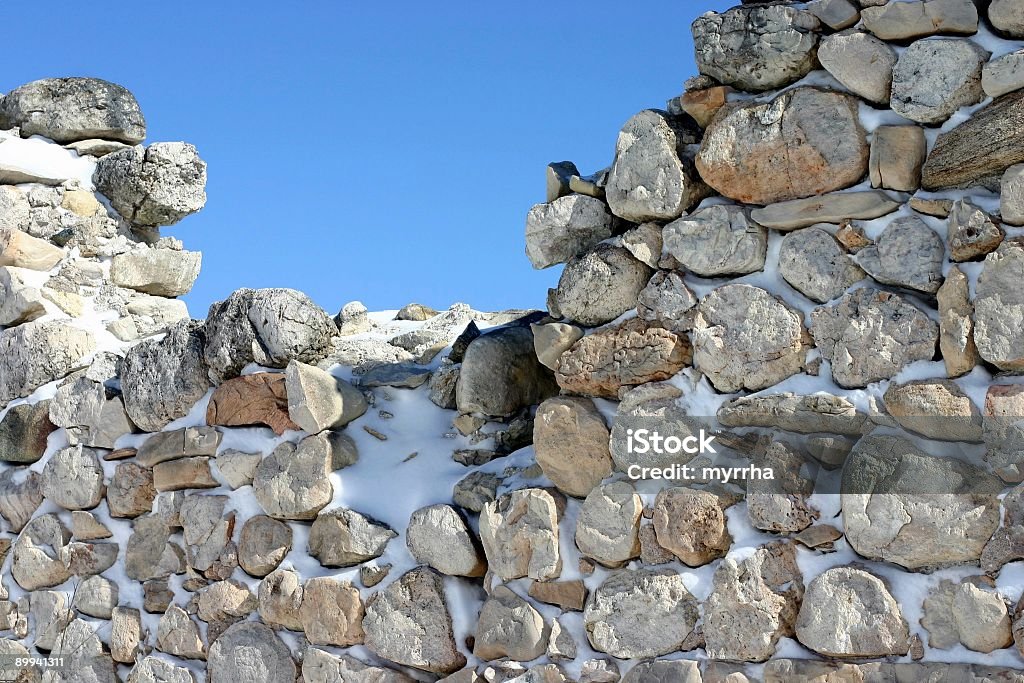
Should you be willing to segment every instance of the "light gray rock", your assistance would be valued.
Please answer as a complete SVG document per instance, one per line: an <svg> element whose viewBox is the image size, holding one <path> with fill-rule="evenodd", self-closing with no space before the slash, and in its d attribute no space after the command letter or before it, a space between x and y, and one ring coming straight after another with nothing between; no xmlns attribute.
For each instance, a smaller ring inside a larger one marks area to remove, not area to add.
<svg viewBox="0 0 1024 683"><path fill-rule="evenodd" d="M999 525L999 505L997 497L1002 487L998 479L977 466L951 458L936 457L923 452L901 437L872 435L861 439L845 461L842 484L842 508L847 540L858 553L870 559L891 562L913 570L977 562L987 540Z"/></svg>
<svg viewBox="0 0 1024 683"><path fill-rule="evenodd" d="M177 297L189 292L198 276L201 268L202 254L197 251L145 248L140 248L114 256L111 263L110 278L115 285L153 295L168 297Z"/></svg>
<svg viewBox="0 0 1024 683"><path fill-rule="evenodd" d="M452 500L456 505L471 512L478 513L482 511L485 505L496 500L496 492L501 481L496 475L484 472L474 471L455 484L453 488Z"/></svg>
<svg viewBox="0 0 1024 683"><path fill-rule="evenodd" d="M698 305L691 337L694 345L694 364L705 373L717 389L724 392L732 392L741 389L758 390L777 383L802 370L809 341L800 313L766 291L749 285L731 284L713 290Z"/></svg>
<svg viewBox="0 0 1024 683"><path fill-rule="evenodd" d="M943 284L937 292L940 332L939 346L948 377L956 377L969 373L980 361L973 334L973 306L970 300L969 285L966 275L954 265L949 271Z"/></svg>
<svg viewBox="0 0 1024 683"><path fill-rule="evenodd" d="M526 251L535 269L542 269L563 262L594 247L603 240L611 237L614 219L603 201L579 193L560 197L547 204L537 204L528 212L526 228Z"/></svg>
<svg viewBox="0 0 1024 683"><path fill-rule="evenodd" d="M774 6L738 7L720 14L708 12L691 24L698 70L720 82L745 90L756 92L777 88L793 82L810 72L815 66L815 58L820 24L814 14L791 7L778 5Z"/></svg>
<svg viewBox="0 0 1024 683"><path fill-rule="evenodd" d="M333 428L339 428L364 414L369 407L363 394L349 383L334 377L319 368L297 361L291 361L286 370L286 382L289 417L305 431L314 434Z"/></svg>
<svg viewBox="0 0 1024 683"><path fill-rule="evenodd" d="M176 543L169 542L172 530L158 513L137 518L133 523L133 532L125 549L125 572L128 577L137 581L145 581L164 578L184 570L184 552Z"/></svg>
<svg viewBox="0 0 1024 683"><path fill-rule="evenodd" d="M534 420L533 439L536 461L544 473L561 492L577 497L584 497L607 476L611 474L613 465L609 452L609 432L604 420L591 399L580 397L556 397L547 400L538 407Z"/></svg>
<svg viewBox="0 0 1024 683"><path fill-rule="evenodd" d="M810 332L824 359L829 360L833 379L841 386L847 388L863 387L873 382L893 377L905 366L917 360L932 360L938 338L938 324L899 295L869 288L862 288L845 295L833 306L816 308L811 314Z"/></svg>
<svg viewBox="0 0 1024 683"><path fill-rule="evenodd" d="M935 379L931 380L913 380L906 383L891 383L883 397L886 410L905 428L932 440L980 442L982 438L982 419L980 410L958 385L948 380Z"/></svg>
<svg viewBox="0 0 1024 683"><path fill-rule="evenodd" d="M302 682L307 683L414 683L415 680L396 670L377 666L371 666L347 655L337 657L317 648L307 648L302 659Z"/></svg>
<svg viewBox="0 0 1024 683"><path fill-rule="evenodd" d="M107 330L121 341L131 341L166 332L175 323L189 318L188 308L184 301L140 294L126 304L127 315L114 321L107 325Z"/></svg>
<svg viewBox="0 0 1024 683"><path fill-rule="evenodd" d="M239 564L245 572L253 576L262 577L276 569L292 548L292 529L286 524L267 516L257 515L246 520L240 532L238 547Z"/></svg>
<svg viewBox="0 0 1024 683"><path fill-rule="evenodd" d="M708 194L708 189L694 168L692 154L686 146L699 142L699 134L685 118L672 116L661 110L647 109L633 116L624 126L618 135L615 159L609 173L605 190L607 203L615 216L637 223L672 220L688 210Z"/></svg>
<svg viewBox="0 0 1024 683"><path fill-rule="evenodd" d="M118 605L119 591L117 584L101 576L90 576L80 582L73 596L72 607L81 613L95 618L109 620L112 616L112 610Z"/></svg>
<svg viewBox="0 0 1024 683"><path fill-rule="evenodd" d="M881 657L906 654L909 648L909 629L899 605L879 578L865 571L849 567L835 567L822 573L809 584L801 606L796 626L796 637L803 645L826 657Z"/></svg>
<svg viewBox="0 0 1024 683"><path fill-rule="evenodd" d="M652 660L650 661L642 661L631 668L622 679L622 683L661 683L670 681L674 683L702 683L699 664L692 660Z"/></svg>
<svg viewBox="0 0 1024 683"><path fill-rule="evenodd" d="M17 398L24 398L43 385L66 376L83 365L81 360L96 349L96 338L92 333L60 321L42 321L38 320L3 330L0 334L0 407Z"/></svg>
<svg viewBox="0 0 1024 683"><path fill-rule="evenodd" d="M916 215L894 219L882 232L874 242L857 253L857 263L877 282L921 292L934 294L943 282L942 269L945 257L945 246L941 237Z"/></svg>
<svg viewBox="0 0 1024 683"><path fill-rule="evenodd" d="M0 267L0 325L13 326L36 319L44 315L46 311L42 292L38 288L28 285L28 279L33 274L26 269L11 267Z"/></svg>
<svg viewBox="0 0 1024 683"><path fill-rule="evenodd" d="M1002 221L1011 225L1024 225L1024 164L1016 164L1007 168L1001 177L1000 188L1000 213Z"/></svg>
<svg viewBox="0 0 1024 683"><path fill-rule="evenodd" d="M993 252L986 256L983 269L978 278L974 296L974 326L973 337L979 353L983 359L1005 371L1018 372L1024 369L1024 317L1020 312L1024 302L1024 292L1017 284L1024 273L1024 239L1014 238L1005 241Z"/></svg>
<svg viewBox="0 0 1024 683"><path fill-rule="evenodd" d="M786 231L811 226L817 223L832 223L837 224L850 219L868 220L880 217L891 213L900 207L900 202L896 201L884 192L876 190L835 193L807 199L799 199L772 204L752 211L751 218L758 223L772 229Z"/></svg>
<svg viewBox="0 0 1024 683"><path fill-rule="evenodd" d="M968 200L954 200L948 219L948 239L952 260L957 261L974 260L984 256L997 248L1004 238L1005 234L998 222L979 207Z"/></svg>
<svg viewBox="0 0 1024 683"><path fill-rule="evenodd" d="M8 468L0 474L0 516L7 520L13 532L20 532L30 520L43 501L43 495L41 489L41 475L35 472L30 472L19 481L15 481L14 475L18 472L15 468Z"/></svg>
<svg viewBox="0 0 1024 683"><path fill-rule="evenodd" d="M237 565L236 551L231 540L235 524L235 512L225 510L228 500L227 496L193 494L184 497L179 513L188 564L192 569L209 574L216 573L216 566L228 563L232 568Z"/></svg>
<svg viewBox="0 0 1024 683"><path fill-rule="evenodd" d="M117 439L132 432L134 428L127 416L122 398L118 396L108 397L108 390L103 384L83 376L73 382L68 382L60 387L50 405L50 422L54 425L65 428L70 445L80 444L91 447L113 449Z"/></svg>
<svg viewBox="0 0 1024 683"><path fill-rule="evenodd" d="M734 276L754 272L764 268L767 245L767 230L750 220L748 211L739 206L715 205L700 210L672 222L665 226L663 233L664 249L676 259L684 269L704 277Z"/></svg>
<svg viewBox="0 0 1024 683"><path fill-rule="evenodd" d="M928 643L931 648L948 649L961 643L972 650L988 653L1012 644L1011 624L1006 604L998 594L982 589L968 578L958 584L946 579L934 587L924 601L921 625L929 632Z"/></svg>
<svg viewBox="0 0 1024 683"><path fill-rule="evenodd" d="M192 673L187 669L173 664L163 659L152 656L147 656L136 664L128 675L127 683L195 683L195 679Z"/></svg>
<svg viewBox="0 0 1024 683"><path fill-rule="evenodd" d="M541 364L552 370L557 370L560 356L585 334L580 327L564 323L548 323L546 324L531 324L530 328L533 333L534 347L537 357Z"/></svg>
<svg viewBox="0 0 1024 683"><path fill-rule="evenodd" d="M207 177L206 163L200 158L194 145L182 142L161 142L146 147L138 146L111 153L99 159L93 180L98 190L106 196L115 210L134 225L145 226L163 226L172 225L203 208L206 202L205 188Z"/></svg>
<svg viewBox="0 0 1024 683"><path fill-rule="evenodd" d="M824 303L840 296L851 286L864 278L864 272L831 234L821 227L812 227L788 233L784 238L779 253L779 272L787 283L809 298L819 303Z"/></svg>
<svg viewBox="0 0 1024 683"><path fill-rule="evenodd" d="M596 650L623 659L655 657L677 651L692 632L697 620L697 602L685 587L682 575L672 570L645 570L622 570L611 575L594 592L588 601L584 614L584 624L591 646Z"/></svg>
<svg viewBox="0 0 1024 683"><path fill-rule="evenodd" d="M679 333L687 331L692 327L694 309L698 299L686 285L682 275L677 271L662 270L655 273L638 297L637 310L638 317L646 321L660 324L672 332Z"/></svg>
<svg viewBox="0 0 1024 683"><path fill-rule="evenodd" d="M545 489L529 488L513 491L501 496L494 502L486 504L480 516L479 529L481 541L491 572L506 581L527 576L536 580L546 580L558 577L561 573L562 563L559 548L559 506L552 494Z"/></svg>
<svg viewBox="0 0 1024 683"><path fill-rule="evenodd" d="M35 518L27 523L13 546L11 569L11 576L24 590L31 591L58 585L70 578L71 574L64 562L68 552L67 547L70 540L70 534L55 514L46 514Z"/></svg>
<svg viewBox="0 0 1024 683"><path fill-rule="evenodd" d="M494 660L504 657L523 662L535 659L544 654L548 643L551 627L530 603L505 586L496 586L481 609L476 627L473 654L482 660Z"/></svg>
<svg viewBox="0 0 1024 683"><path fill-rule="evenodd" d="M207 426L201 426L156 433L143 442L136 454L136 461L143 466L151 467L164 462L185 457L202 456L211 456L215 454L221 442L222 434L214 428Z"/></svg>
<svg viewBox="0 0 1024 683"><path fill-rule="evenodd" d="M886 4L878 7L866 7L861 14L864 27L883 40L898 41L939 34L972 35L978 31L978 11L972 0L917 0L909 2L899 2Z"/></svg>
<svg viewBox="0 0 1024 683"><path fill-rule="evenodd" d="M456 391L458 410L462 413L476 413L496 417L510 416L524 407L536 404L558 392L551 372L538 362L533 333L529 327L509 326L481 335L469 344L460 370Z"/></svg>
<svg viewBox="0 0 1024 683"><path fill-rule="evenodd" d="M898 58L895 50L886 43L867 33L851 30L823 37L818 48L818 58L821 64L831 75L851 92L873 103L887 105L890 97L892 80L892 70Z"/></svg>
<svg viewBox="0 0 1024 683"><path fill-rule="evenodd" d="M859 435L862 431L867 418L865 414L857 411L856 406L846 398L820 392L809 395L799 395L789 392L784 393L744 397L729 400L722 404L717 413L718 421L725 427L754 427L773 428L800 433L822 433L852 435Z"/></svg>
<svg viewBox="0 0 1024 683"><path fill-rule="evenodd" d="M300 611L304 596L301 578L295 571L287 569L279 569L270 573L260 582L258 590L258 608L260 617L263 622L275 629L285 629L302 632L303 628Z"/></svg>
<svg viewBox="0 0 1024 683"><path fill-rule="evenodd" d="M345 509L335 509L323 513L316 517L309 534L308 547L309 554L317 558L321 565L328 567L347 567L354 566L381 556L384 552L389 541L398 535L388 527L353 510Z"/></svg>
<svg viewBox="0 0 1024 683"><path fill-rule="evenodd" d="M185 611L172 603L160 619L158 625L156 648L161 651L174 656L186 659L206 659L206 647L198 626Z"/></svg>
<svg viewBox="0 0 1024 683"><path fill-rule="evenodd" d="M609 567L619 567L640 555L641 547L638 534L643 510L643 501L629 482L619 481L596 487L587 496L579 510L575 531L575 543L583 555Z"/></svg>
<svg viewBox="0 0 1024 683"><path fill-rule="evenodd" d="M0 266L22 268L35 271L48 271L55 267L65 256L64 250L49 242L12 227L6 226L0 228Z"/></svg>
<svg viewBox="0 0 1024 683"><path fill-rule="evenodd" d="M299 610L299 615L306 638L311 644L344 647L363 643L364 635L361 622L364 616L364 610L359 591L351 583L338 581L332 577L310 577L303 589L303 600Z"/></svg>
<svg viewBox="0 0 1024 683"><path fill-rule="evenodd" d="M982 87L986 96L995 97L1024 88L1024 51L1016 51L993 59L984 65L982 72Z"/></svg>
<svg viewBox="0 0 1024 683"><path fill-rule="evenodd" d="M103 470L99 462L98 451L80 446L60 449L49 459L43 469L41 485L44 496L53 503L67 510L81 510L95 508L103 498L105 491Z"/></svg>
<svg viewBox="0 0 1024 683"><path fill-rule="evenodd" d="M113 663L109 655L105 653L103 643L97 635L94 625L78 618L71 621L66 628L62 630L49 654L56 658L63 658L65 666L45 672L42 680L48 683L113 683L116 679Z"/></svg>
<svg viewBox="0 0 1024 683"><path fill-rule="evenodd" d="M869 159L869 174L872 187L908 192L912 192L920 187L921 177L921 170L927 155L927 142L922 128L918 126L892 126L878 126L873 133Z"/></svg>
<svg viewBox="0 0 1024 683"><path fill-rule="evenodd" d="M332 450L329 438L324 433L304 438L298 445L285 441L262 461L256 471L252 486L257 500L269 516L279 519L298 520L312 520L333 498L333 486L330 479L332 460Z"/></svg>
<svg viewBox="0 0 1024 683"><path fill-rule="evenodd" d="M437 503L414 511L405 530L406 544L417 563L427 565L445 575L471 577L484 576L486 565L482 552L472 532L465 521L452 506Z"/></svg>
<svg viewBox="0 0 1024 683"><path fill-rule="evenodd" d="M772 479L750 476L746 482L747 516L754 528L775 533L795 533L807 528L819 517L819 511L809 500L814 491L817 468L795 447L783 441L772 441L764 454L754 459L755 464L774 473Z"/></svg>
<svg viewBox="0 0 1024 683"><path fill-rule="evenodd" d="M366 615L363 621L367 648L376 655L398 664L438 674L449 674L465 666L467 658L458 651L452 628L452 622L440 577L429 569L419 568L408 572L384 589L371 596L366 605Z"/></svg>
<svg viewBox="0 0 1024 683"><path fill-rule="evenodd" d="M603 244L590 252L570 260L561 274L555 296L562 316L583 326L592 327L610 322L635 306L638 296L650 279L654 270L635 258L624 248Z"/></svg>
<svg viewBox="0 0 1024 683"><path fill-rule="evenodd" d="M229 627L210 647L207 670L210 681L224 680L239 683L293 683L296 679L298 671L287 646L267 625L251 622L242 622Z"/></svg>
<svg viewBox="0 0 1024 683"><path fill-rule="evenodd" d="M145 120L135 97L124 87L101 79L75 77L38 80L11 90L0 101L0 127L7 129L18 127L23 138L38 134L61 144L94 138L118 141L133 144L141 142L146 134Z"/></svg>
<svg viewBox="0 0 1024 683"><path fill-rule="evenodd" d="M634 257L653 268L657 267L662 255L663 245L661 224L649 222L640 225L625 232L617 243L628 250Z"/></svg>
<svg viewBox="0 0 1024 683"><path fill-rule="evenodd" d="M262 458L259 453L247 453L233 449L229 449L217 454L215 462L217 472L233 491L251 484Z"/></svg>
<svg viewBox="0 0 1024 683"><path fill-rule="evenodd" d="M821 23L836 31L850 27L857 23L860 17L860 11L856 4L846 0L814 0L808 4L806 9L817 17ZM819 43L819 60L822 46Z"/></svg>
<svg viewBox="0 0 1024 683"><path fill-rule="evenodd" d="M980 102L984 96L981 83L982 68L991 54L968 39L927 39L914 42L902 53L893 71L892 93L890 103L891 109L905 118L925 124L938 124L944 122L959 108Z"/></svg>
<svg viewBox="0 0 1024 683"><path fill-rule="evenodd" d="M996 29L1012 38L1019 38L1024 37L1024 8L1015 0L993 0L988 7L988 18Z"/></svg>

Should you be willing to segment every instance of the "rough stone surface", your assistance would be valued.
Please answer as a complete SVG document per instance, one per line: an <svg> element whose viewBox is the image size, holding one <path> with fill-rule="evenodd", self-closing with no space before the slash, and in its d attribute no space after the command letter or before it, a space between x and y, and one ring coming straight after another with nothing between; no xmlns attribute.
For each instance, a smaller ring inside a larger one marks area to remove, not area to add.
<svg viewBox="0 0 1024 683"><path fill-rule="evenodd" d="M551 372L539 362L534 347L534 335L529 327L509 326L482 335L471 342L466 351L456 387L457 406L461 413L481 413L488 416L509 416L526 406L537 404L557 392Z"/></svg>
<svg viewBox="0 0 1024 683"><path fill-rule="evenodd" d="M309 536L308 552L318 559L321 565L328 567L345 567L354 566L381 556L384 552L389 541L398 535L391 529L353 510L343 509L335 509L320 514L313 523Z"/></svg>
<svg viewBox="0 0 1024 683"><path fill-rule="evenodd" d="M869 158L869 175L872 187L908 192L912 192L921 186L921 170L927 155L927 143L923 128L916 126L905 126L889 125L876 128L873 134Z"/></svg>
<svg viewBox="0 0 1024 683"><path fill-rule="evenodd" d="M327 429L341 427L364 414L368 408L367 401L361 392L350 384L316 367L297 361L292 361L285 372L287 412L291 420L303 430L315 434Z"/></svg>
<svg viewBox="0 0 1024 683"><path fill-rule="evenodd" d="M206 165L193 145L181 142L160 142L145 148L140 146L128 148L106 155L99 160L94 177L96 186L110 201L116 211L135 225L148 226L163 226L175 224L185 217L200 210L206 203L205 187L207 176Z"/></svg>
<svg viewBox="0 0 1024 683"><path fill-rule="evenodd" d="M905 40L938 34L969 35L976 33L978 29L978 11L972 0L924 0L919 1L891 3L877 7L867 7L861 13L864 27L873 34L884 40Z"/></svg>
<svg viewBox="0 0 1024 683"><path fill-rule="evenodd" d="M311 644L344 647L362 643L364 635L361 622L364 616L364 607L358 590L349 583L337 581L330 577L311 577L303 586L303 600L299 610L299 616L306 638Z"/></svg>
<svg viewBox="0 0 1024 683"><path fill-rule="evenodd" d="M134 250L115 256L111 264L111 281L116 285L153 295L165 297L176 297L189 293L200 272L202 257L200 252L166 249L135 249Z"/></svg>
<svg viewBox="0 0 1024 683"><path fill-rule="evenodd" d="M35 404L20 404L9 409L0 420L0 460L13 463L28 464L38 461L46 450L48 437L56 428L49 419L50 401L41 401Z"/></svg>
<svg viewBox="0 0 1024 683"><path fill-rule="evenodd" d="M638 297L637 314L639 318L650 323L655 323L675 333L687 332L692 326L694 308L697 303L697 298L687 286L682 275L677 271L662 270L655 273Z"/></svg>
<svg viewBox="0 0 1024 683"><path fill-rule="evenodd" d="M1024 37L1024 10L1016 0L993 0L988 9L988 18L995 28L1009 36L1015 38Z"/></svg>
<svg viewBox="0 0 1024 683"><path fill-rule="evenodd" d="M977 206L967 200L958 200L953 203L948 219L948 239L952 261L967 261L983 257L998 247L1006 235L998 222Z"/></svg>
<svg viewBox="0 0 1024 683"><path fill-rule="evenodd" d="M546 324L532 324L531 329L533 333L534 347L537 357L541 364L552 370L557 370L561 355L577 341L584 336L584 332L581 328L565 323L548 323Z"/></svg>
<svg viewBox="0 0 1024 683"><path fill-rule="evenodd" d="M60 321L42 321L38 320L0 331L0 407L15 399L27 397L40 386L66 376L79 367L83 358L95 350L96 340L92 333Z"/></svg>
<svg viewBox="0 0 1024 683"><path fill-rule="evenodd" d="M716 416L723 426L738 427L768 427L806 434L820 432L835 434L858 435L862 432L867 416L856 409L855 405L845 398L821 392L810 395L801 395L786 393L736 398L723 403Z"/></svg>
<svg viewBox="0 0 1024 683"><path fill-rule="evenodd" d="M831 75L851 92L873 103L884 105L888 104L890 98L892 81L892 71L898 57L895 50L886 43L867 33L851 30L823 37L818 50L818 58L821 64Z"/></svg>
<svg viewBox="0 0 1024 683"><path fill-rule="evenodd" d="M104 477L99 461L99 452L93 449L78 446L65 448L58 451L49 459L43 469L41 482L43 495L54 504L69 510L81 510L95 508L103 498L105 492Z"/></svg>
<svg viewBox="0 0 1024 683"><path fill-rule="evenodd" d="M737 206L715 205L700 210L667 224L663 230L664 249L676 259L685 270L704 277L712 277L747 274L764 268L767 248L767 230L749 220L749 212Z"/></svg>
<svg viewBox="0 0 1024 683"><path fill-rule="evenodd" d="M592 327L610 322L635 306L638 296L647 284L654 272L651 268L637 259L626 249L603 244L587 254L571 259L560 276L555 296L562 316L583 326Z"/></svg>
<svg viewBox="0 0 1024 683"><path fill-rule="evenodd" d="M984 96L981 84L982 68L989 56L988 52L969 40L957 39L930 39L914 42L903 52L894 68L890 106L895 112L908 119L927 124L942 123L961 107L978 103Z"/></svg>
<svg viewBox="0 0 1024 683"><path fill-rule="evenodd" d="M945 248L941 237L917 216L894 219L882 232L872 245L867 246L857 254L857 262L871 277L880 283L905 288L916 291L934 294L941 285Z"/></svg>
<svg viewBox="0 0 1024 683"><path fill-rule="evenodd" d="M494 588L481 609L477 624L473 654L483 660L492 660L504 657L519 661L530 661L544 654L551 629L542 616L530 603L505 586L499 586Z"/></svg>
<svg viewBox="0 0 1024 683"><path fill-rule="evenodd" d="M1024 87L1024 52L1019 50L990 60L983 68L982 75L982 86L986 95L994 98L1012 91L1018 90Z"/></svg>
<svg viewBox="0 0 1024 683"><path fill-rule="evenodd" d="M609 431L602 416L592 401L586 398L556 397L546 401L538 407L535 418L533 440L537 463L548 478L563 492L574 497L584 497L607 476L611 474L613 465L609 451Z"/></svg>
<svg viewBox="0 0 1024 683"><path fill-rule="evenodd" d="M983 270L978 278L974 296L974 323L973 338L980 357L1003 370L1018 372L1024 369L1024 291L1017 285L1024 274L1024 239L1012 238L1003 242L998 249L986 256Z"/></svg>
<svg viewBox="0 0 1024 683"><path fill-rule="evenodd" d="M596 246L599 242L612 236L614 219L605 203L598 199L578 194L556 198L552 203L535 205L528 213L526 228L526 253L535 268L542 269L565 261Z"/></svg>
<svg viewBox="0 0 1024 683"><path fill-rule="evenodd" d="M326 435L321 434L304 438L298 445L287 442L283 443L260 463L253 480L253 488L257 500L269 516L280 519L311 520L317 517L317 513L329 503L333 496L333 487L329 477L331 470L331 444Z"/></svg>
<svg viewBox="0 0 1024 683"><path fill-rule="evenodd" d="M784 231L807 227L819 223L838 223L852 219L869 220L889 214L899 208L900 203L881 190L835 193L808 199L799 199L781 202L753 210L750 215L754 221L769 228Z"/></svg>
<svg viewBox="0 0 1024 683"><path fill-rule="evenodd" d="M811 525L819 517L819 511L808 501L814 490L816 470L800 451L790 444L780 441L772 441L765 454L755 459L756 464L773 472L773 479L749 477L746 484L748 518L754 527L763 531L779 533L795 533Z"/></svg>
<svg viewBox="0 0 1024 683"><path fill-rule="evenodd" d="M543 489L532 488L513 491L486 505L480 515L480 538L491 572L506 581L527 576L536 580L546 580L556 578L561 574L562 562L559 550L559 506L551 493Z"/></svg>
<svg viewBox="0 0 1024 683"><path fill-rule="evenodd" d="M865 277L864 272L831 234L821 227L811 227L789 233L784 237L779 253L779 272L785 281L813 301L824 303L840 296L851 286Z"/></svg>
<svg viewBox="0 0 1024 683"><path fill-rule="evenodd" d="M482 576L486 570L486 562L475 538L465 521L452 506L441 504L421 508L413 513L406 529L406 542L410 552L418 563L427 565L445 575L472 577Z"/></svg>
<svg viewBox="0 0 1024 683"><path fill-rule="evenodd" d="M267 516L257 515L247 519L241 529L238 546L239 564L246 573L258 577L263 577L275 570L292 548L292 529L286 524Z"/></svg>
<svg viewBox="0 0 1024 683"><path fill-rule="evenodd" d="M973 316L974 308L970 300L969 283L967 277L959 267L954 266L948 272L945 280L937 293L940 331L939 346L948 377L957 377L969 373L980 361L973 334L974 324Z"/></svg>
<svg viewBox="0 0 1024 683"><path fill-rule="evenodd" d="M209 426L247 426L264 425L269 427L279 436L286 431L301 429L289 417L288 402L289 396L286 390L285 377L278 373L258 373L229 380L217 387L211 397L207 408L206 421Z"/></svg>
<svg viewBox="0 0 1024 683"><path fill-rule="evenodd" d="M630 483L619 481L594 488L585 499L578 513L575 532L575 543L583 555L609 567L618 567L640 555L641 548L638 535L643 508L643 501Z"/></svg>
<svg viewBox="0 0 1024 683"><path fill-rule="evenodd" d="M736 500L724 495L688 488L677 487L664 489L659 492L654 504L653 522L659 545L670 551L687 565L692 567L701 566L726 555L732 543L732 537L728 529L728 522L725 511Z"/></svg>
<svg viewBox="0 0 1024 683"><path fill-rule="evenodd" d="M948 380L914 380L904 383L891 383L884 395L885 408L904 428L918 433L930 439L949 441L961 441L978 442L982 441L982 419L980 410L958 385Z"/></svg>
<svg viewBox="0 0 1024 683"><path fill-rule="evenodd" d="M135 97L124 87L101 79L80 78L53 78L34 81L11 90L0 101L0 127L7 129L18 127L23 137L39 135L61 143L66 143L97 138L135 144L142 141L146 134L146 123Z"/></svg>
<svg viewBox="0 0 1024 683"><path fill-rule="evenodd" d="M294 683L298 671L287 646L267 625L250 622L243 622L229 627L210 647L207 670L211 683L221 680L239 683Z"/></svg>

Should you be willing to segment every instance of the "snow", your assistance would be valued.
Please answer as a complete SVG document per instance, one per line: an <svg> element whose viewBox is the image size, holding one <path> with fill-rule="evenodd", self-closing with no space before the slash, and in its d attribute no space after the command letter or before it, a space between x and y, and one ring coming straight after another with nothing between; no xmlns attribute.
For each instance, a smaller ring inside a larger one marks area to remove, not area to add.
<svg viewBox="0 0 1024 683"><path fill-rule="evenodd" d="M0 131L0 165L17 169L38 177L77 181L82 189L93 189L92 177L96 164L96 158L89 156L80 156L75 152L54 144L39 135L24 139L10 131Z"/></svg>

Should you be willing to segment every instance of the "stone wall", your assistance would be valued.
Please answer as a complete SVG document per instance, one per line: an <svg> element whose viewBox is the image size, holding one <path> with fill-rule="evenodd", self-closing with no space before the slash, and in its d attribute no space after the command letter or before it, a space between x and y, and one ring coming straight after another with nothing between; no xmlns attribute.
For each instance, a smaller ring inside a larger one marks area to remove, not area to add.
<svg viewBox="0 0 1024 683"><path fill-rule="evenodd" d="M181 300L199 275L202 257L163 232L205 204L206 166L191 144L145 141L144 115L127 89L96 79L52 79L21 86L0 102L0 680L129 683L559 682L1024 681L1024 493L1024 287L1024 0L818 1L748 4L693 22L698 74L664 110L647 109L625 122L609 168L586 176L568 161L547 167L547 200L527 213L526 254L536 269L565 264L545 311L480 312L460 303L440 312L418 304L378 314L353 301L332 317L299 291L241 289L194 321ZM713 444L698 454L637 448L640 433Z"/></svg>

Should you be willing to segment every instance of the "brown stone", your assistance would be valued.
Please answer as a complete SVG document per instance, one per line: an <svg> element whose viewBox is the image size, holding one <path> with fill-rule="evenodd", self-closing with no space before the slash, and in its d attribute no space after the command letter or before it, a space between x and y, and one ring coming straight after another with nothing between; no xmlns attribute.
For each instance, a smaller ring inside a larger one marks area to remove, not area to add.
<svg viewBox="0 0 1024 683"><path fill-rule="evenodd" d="M734 91L730 86L716 86L706 89L686 92L679 99L680 107L695 120L701 128L707 128L716 114L726 103L728 94Z"/></svg>
<svg viewBox="0 0 1024 683"><path fill-rule="evenodd" d="M564 610L582 611L587 597L587 588L581 580L567 580L565 581L533 581L528 590L530 596L541 602L558 606Z"/></svg>
<svg viewBox="0 0 1024 683"><path fill-rule="evenodd" d="M210 400L207 412L207 424L214 426L240 426L267 425L278 435L287 431L300 429L289 417L285 378L281 373L258 373L230 379L217 387Z"/></svg>
<svg viewBox="0 0 1024 683"><path fill-rule="evenodd" d="M921 169L927 155L927 144L923 129L918 126L880 126L875 130L871 144L869 162L869 173L872 187L911 192L920 187Z"/></svg>
<svg viewBox="0 0 1024 683"><path fill-rule="evenodd" d="M952 210L953 200L949 199L933 199L916 197L912 197L909 202L910 207L915 211L927 215L942 218L946 218Z"/></svg>
<svg viewBox="0 0 1024 683"><path fill-rule="evenodd" d="M537 463L545 474L559 490L569 495L582 498L612 472L613 464L609 450L609 431L601 414L590 399L583 397L555 397L547 400L538 407L534 423L534 436L533 440Z"/></svg>
<svg viewBox="0 0 1024 683"><path fill-rule="evenodd" d="M217 488L220 484L213 478L209 463L210 459L206 457L189 457L157 464L153 470L154 485L157 491L174 491L188 489Z"/></svg>
<svg viewBox="0 0 1024 683"><path fill-rule="evenodd" d="M958 377L969 373L979 362L980 358L973 336L973 308L969 296L969 285L967 277L957 266L952 266L944 282L937 292L940 332L939 346L948 377Z"/></svg>

